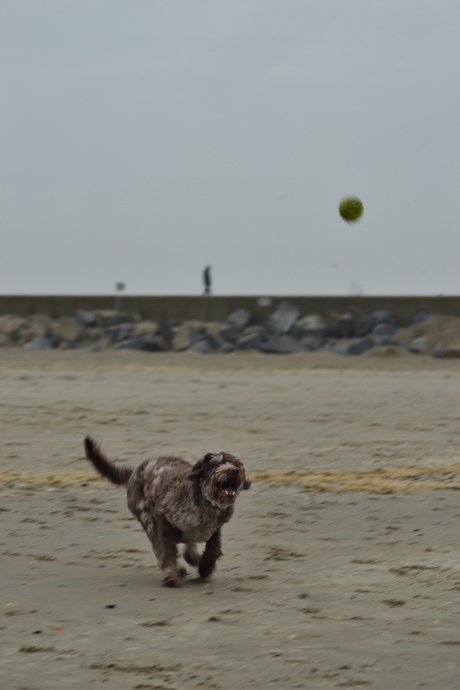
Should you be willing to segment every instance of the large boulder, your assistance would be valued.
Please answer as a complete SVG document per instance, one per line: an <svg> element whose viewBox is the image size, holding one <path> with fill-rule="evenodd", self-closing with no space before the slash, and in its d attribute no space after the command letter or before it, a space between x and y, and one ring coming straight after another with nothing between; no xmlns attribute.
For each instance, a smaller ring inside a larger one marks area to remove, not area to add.
<svg viewBox="0 0 460 690"><path fill-rule="evenodd" d="M155 348L155 343L164 343L165 350L172 350L173 332L169 325L169 323L165 321L160 321L157 326L152 337L145 342L152 343Z"/></svg>
<svg viewBox="0 0 460 690"><path fill-rule="evenodd" d="M172 338L172 349L175 351L184 351L190 348L198 339L196 329L189 325L185 323L180 326L172 329L173 333Z"/></svg>
<svg viewBox="0 0 460 690"><path fill-rule="evenodd" d="M95 310L94 315L97 326L104 328L120 324L129 323L137 323L142 320L139 314L119 312L115 310Z"/></svg>
<svg viewBox="0 0 460 690"><path fill-rule="evenodd" d="M216 352L222 348L224 344L224 341L213 333L210 332L206 334L190 348L192 351L197 352L204 354L205 353Z"/></svg>
<svg viewBox="0 0 460 690"><path fill-rule="evenodd" d="M372 330L372 336L380 337L383 336L393 336L397 330L395 325L387 322L383 322L376 325Z"/></svg>
<svg viewBox="0 0 460 690"><path fill-rule="evenodd" d="M17 336L16 340L19 345L23 345L27 342L29 342L37 336L44 335L50 337L50 329L53 322L48 314L35 314L28 317L25 324L20 330Z"/></svg>
<svg viewBox="0 0 460 690"><path fill-rule="evenodd" d="M319 315L308 315L296 321L292 329L292 334L294 337L299 339L307 337L316 337L324 342L328 336L328 325L325 319Z"/></svg>
<svg viewBox="0 0 460 690"><path fill-rule="evenodd" d="M74 317L80 326L87 328L97 327L97 322L96 318L95 313L91 311L81 310L74 310Z"/></svg>
<svg viewBox="0 0 460 690"><path fill-rule="evenodd" d="M130 340L146 342L150 341L157 333L158 329L158 323L147 321L142 321L137 323L124 323L111 326L105 329L105 333L109 336L111 342L115 344Z"/></svg>
<svg viewBox="0 0 460 690"><path fill-rule="evenodd" d="M285 334L270 337L269 339L260 346L259 350L266 353L287 354L307 351L303 344L292 336Z"/></svg>
<svg viewBox="0 0 460 690"><path fill-rule="evenodd" d="M429 318L418 322L415 326L399 329L395 335L397 339L410 343L409 350L419 354L432 354L436 346L442 346L445 350L451 347L456 347L460 341L460 318L444 315L434 315ZM419 337L426 340L418 341Z"/></svg>
<svg viewBox="0 0 460 690"><path fill-rule="evenodd" d="M207 340L203 339L197 342L189 349L193 352L200 354L207 354L215 351Z"/></svg>
<svg viewBox="0 0 460 690"><path fill-rule="evenodd" d="M368 315L364 313L361 309L356 307L352 307L350 311L353 319L353 323L354 333L355 337L361 338L369 334L371 330L371 324Z"/></svg>
<svg viewBox="0 0 460 690"><path fill-rule="evenodd" d="M343 356L361 355L373 348L373 342L368 338L361 338L350 341L342 342L336 345L334 349L335 354Z"/></svg>
<svg viewBox="0 0 460 690"><path fill-rule="evenodd" d="M340 339L347 338L353 338L355 335L355 328L353 316L350 312L348 312L338 316L338 318L332 319L329 327L329 331L330 335L334 338Z"/></svg>
<svg viewBox="0 0 460 690"><path fill-rule="evenodd" d="M222 325L220 322L216 322L212 321L210 322L205 322L204 327L204 334L206 334L210 333L217 337L217 338L221 339L221 335Z"/></svg>
<svg viewBox="0 0 460 690"><path fill-rule="evenodd" d="M145 349L145 344L144 339L140 336L133 336L120 341L116 342L112 345L112 349L118 350L127 349L137 350L141 350Z"/></svg>
<svg viewBox="0 0 460 690"><path fill-rule="evenodd" d="M407 344L406 343L388 335L384 335L380 336L369 336L375 346L377 347L390 346L395 347L406 348Z"/></svg>
<svg viewBox="0 0 460 690"><path fill-rule="evenodd" d="M282 302L275 311L271 314L266 323L267 330L274 335L280 335L289 333L300 314L299 310L294 306L286 302Z"/></svg>
<svg viewBox="0 0 460 690"><path fill-rule="evenodd" d="M375 326L372 330L368 337L372 342L375 346L388 346L386 345L404 346L404 343L393 337L396 332L396 328L393 324L385 323L380 323Z"/></svg>
<svg viewBox="0 0 460 690"><path fill-rule="evenodd" d="M170 323L171 343L171 348L175 351L183 351L188 349L203 337L208 331L206 322L197 320L189 320L181 322L176 321ZM216 327L216 328L221 327L219 323Z"/></svg>
<svg viewBox="0 0 460 690"><path fill-rule="evenodd" d="M205 335L203 339L207 341L213 350L217 350L223 346L224 342L219 336L214 333L210 331Z"/></svg>
<svg viewBox="0 0 460 690"><path fill-rule="evenodd" d="M106 333L114 344L120 343L129 339L135 336L135 335L143 340L142 336L138 334L135 334L135 324L131 323L121 323L123 324L114 325L106 328L105 331Z"/></svg>
<svg viewBox="0 0 460 690"><path fill-rule="evenodd" d="M438 345L433 349L433 357L438 358L447 358L460 359L460 342L454 342L446 346Z"/></svg>
<svg viewBox="0 0 460 690"><path fill-rule="evenodd" d="M236 346L232 343L228 342L224 342L222 346L219 348L218 352L221 353L228 353L232 352L236 350Z"/></svg>
<svg viewBox="0 0 460 690"><path fill-rule="evenodd" d="M219 333L220 337L227 343L231 344L235 344L240 337L242 333L240 329L229 325L225 323L221 327Z"/></svg>
<svg viewBox="0 0 460 690"><path fill-rule="evenodd" d="M47 335L51 322L51 318L46 314L40 314L32 315L26 318L12 314L0 317L0 332L4 334L9 342L12 344L22 345L33 340L36 336L43 335Z"/></svg>
<svg viewBox="0 0 460 690"><path fill-rule="evenodd" d="M241 335L237 340L235 345L237 349L244 350L258 350L261 346L266 338L266 333L264 328L259 325L253 325L245 328Z"/></svg>
<svg viewBox="0 0 460 690"><path fill-rule="evenodd" d="M421 354L426 352L428 347L428 338L423 336L415 338L409 342L408 347L409 351L415 354Z"/></svg>
<svg viewBox="0 0 460 690"><path fill-rule="evenodd" d="M54 345L60 345L64 343L68 346L73 346L83 337L85 330L74 317L62 317L52 322L49 328L49 335Z"/></svg>
<svg viewBox="0 0 460 690"><path fill-rule="evenodd" d="M246 309L242 308L240 309L234 310L226 320L225 324L231 327L235 328L240 331L244 329L249 323L251 319L251 312Z"/></svg>
<svg viewBox="0 0 460 690"><path fill-rule="evenodd" d="M220 324L218 328L218 336L227 343L235 345L237 341L240 337L242 332L248 325L252 317L251 313L246 309L243 308L233 311L223 324Z"/></svg>
<svg viewBox="0 0 460 690"><path fill-rule="evenodd" d="M321 348L326 342L322 338L315 336L306 336L302 338L301 337L300 341L305 349L305 350L310 352L315 351Z"/></svg>
<svg viewBox="0 0 460 690"><path fill-rule="evenodd" d="M183 351L192 348L198 342L202 340L205 336L209 336L209 343L215 342L219 343L218 348L222 345L225 339L221 336L222 326L219 322L206 322L198 320L188 320L176 325L172 325L171 330L171 348L175 351Z"/></svg>
<svg viewBox="0 0 460 690"><path fill-rule="evenodd" d="M140 336L147 340L151 339L157 331L158 327L158 323L153 321L144 320L134 324L134 333L136 336Z"/></svg>
<svg viewBox="0 0 460 690"><path fill-rule="evenodd" d="M106 350L112 347L112 343L110 339L104 331L102 331L102 335L97 339L91 340L85 340L82 344L77 347L89 349L93 351ZM101 329L93 329L98 331Z"/></svg>
<svg viewBox="0 0 460 690"><path fill-rule="evenodd" d="M228 343L235 344L240 337L243 331L248 325L251 319L251 313L245 309L237 309L228 317L224 323L219 326L218 333L221 338Z"/></svg>
<svg viewBox="0 0 460 690"><path fill-rule="evenodd" d="M6 335L12 343L17 342L20 335L22 329L28 327L28 323L26 319L22 317L12 314L8 314L0 317L0 331Z"/></svg>
<svg viewBox="0 0 460 690"><path fill-rule="evenodd" d="M91 346L96 344L101 345L101 349L105 349L111 345L111 340L109 336L104 329L97 327L92 327L86 328L82 327L80 336L79 337L78 345L85 347Z"/></svg>
<svg viewBox="0 0 460 690"><path fill-rule="evenodd" d="M369 322L372 328L379 324L385 323L389 324L396 325L396 319L394 315L390 311L384 310L378 310L370 314L369 318Z"/></svg>
<svg viewBox="0 0 460 690"><path fill-rule="evenodd" d="M170 348L161 335L155 335L149 340L143 343L143 349L150 352L167 352Z"/></svg>
<svg viewBox="0 0 460 690"><path fill-rule="evenodd" d="M144 349L153 352L162 352L171 350L173 348L174 336L174 329L165 321L158 323L151 337L144 335Z"/></svg>
<svg viewBox="0 0 460 690"><path fill-rule="evenodd" d="M408 327L410 328L411 327L416 326L426 321L433 316L433 314L425 312L420 312L415 315L414 316L411 322Z"/></svg>
<svg viewBox="0 0 460 690"><path fill-rule="evenodd" d="M53 349L53 345L49 338L45 335L38 335L30 341L24 344L23 348L30 350L46 350Z"/></svg>

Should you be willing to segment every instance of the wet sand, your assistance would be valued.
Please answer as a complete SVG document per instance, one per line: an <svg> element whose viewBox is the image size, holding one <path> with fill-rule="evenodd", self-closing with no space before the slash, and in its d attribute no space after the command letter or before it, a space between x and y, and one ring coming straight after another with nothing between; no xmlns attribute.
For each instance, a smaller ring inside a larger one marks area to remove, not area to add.
<svg viewBox="0 0 460 690"><path fill-rule="evenodd" d="M343 359L329 354L280 357L253 353L229 355L57 352L0 351L0 484L2 617L0 621L1 687L6 689L103 688L128 689L332 688L339 687L459 689L460 681L460 362L382 352L380 356ZM193 461L209 450L226 450L241 457L255 484L238 498L234 519L223 530L224 555L211 582L203 585L192 572L180 590L164 589L145 535L126 509L123 490L99 481L83 457L82 438L90 432L113 458L133 464L153 455L177 453Z"/></svg>

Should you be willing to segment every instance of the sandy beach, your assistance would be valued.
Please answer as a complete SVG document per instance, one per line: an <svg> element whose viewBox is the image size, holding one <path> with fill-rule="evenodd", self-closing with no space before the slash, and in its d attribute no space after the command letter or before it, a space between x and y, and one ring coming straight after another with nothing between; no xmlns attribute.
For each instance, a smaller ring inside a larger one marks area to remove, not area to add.
<svg viewBox="0 0 460 690"><path fill-rule="evenodd" d="M47 690L66 688L162 689L305 688L376 688L457 690L460 685L460 360L438 360L377 348L368 356L341 358L330 353L281 356L250 353L214 355L113 352L0 350L0 481L2 617L0 621L0 668L4 690ZM225 450L241 457L253 481L252 489L239 497L234 516L223 532L224 554L210 583L200 583L193 572L177 591L160 587L161 576L143 531L127 510L123 490L99 480L84 458L82 440L90 432L113 459L132 465L155 455L178 454L193 462L209 451Z"/></svg>

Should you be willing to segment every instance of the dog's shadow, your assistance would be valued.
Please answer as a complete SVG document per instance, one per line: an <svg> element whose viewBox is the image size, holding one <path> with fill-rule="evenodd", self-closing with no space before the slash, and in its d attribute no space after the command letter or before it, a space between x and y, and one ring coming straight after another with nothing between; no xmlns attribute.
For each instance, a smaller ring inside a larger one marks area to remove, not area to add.
<svg viewBox="0 0 460 690"><path fill-rule="evenodd" d="M117 583L119 587L125 587L131 590L136 589L140 591L145 591L163 594L167 591L180 591L190 587L194 588L204 588L213 584L214 580L204 580L195 574L191 572L182 578L180 587L166 587L161 585L162 579L162 575L160 570L155 570L149 573L142 572L136 573L132 573L128 580L126 577L119 583Z"/></svg>

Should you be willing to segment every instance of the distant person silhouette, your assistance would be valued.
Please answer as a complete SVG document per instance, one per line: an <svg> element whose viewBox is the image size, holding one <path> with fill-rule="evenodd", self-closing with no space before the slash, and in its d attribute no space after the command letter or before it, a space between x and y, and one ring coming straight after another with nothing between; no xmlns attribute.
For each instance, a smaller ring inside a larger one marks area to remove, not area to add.
<svg viewBox="0 0 460 690"><path fill-rule="evenodd" d="M212 283L211 274L211 266L206 266L203 272L204 291L204 295L210 295L211 293L211 287Z"/></svg>

